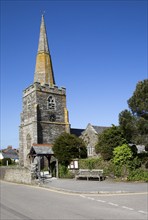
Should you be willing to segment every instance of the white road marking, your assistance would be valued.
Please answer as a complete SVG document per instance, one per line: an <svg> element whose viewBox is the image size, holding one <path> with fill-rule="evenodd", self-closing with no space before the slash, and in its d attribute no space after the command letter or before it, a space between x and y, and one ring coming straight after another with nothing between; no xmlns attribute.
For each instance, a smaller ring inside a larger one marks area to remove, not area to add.
<svg viewBox="0 0 148 220"><path fill-rule="evenodd" d="M148 214L147 212L140 210L137 212L144 214Z"/></svg>
<svg viewBox="0 0 148 220"><path fill-rule="evenodd" d="M95 200L99 202L105 203L107 201L101 200Z"/></svg>
<svg viewBox="0 0 148 220"><path fill-rule="evenodd" d="M109 205L115 206L120 208L120 207L124 209L126 209L131 211L137 211L135 210L133 208L125 206L121 206L115 203L109 202L108 203ZM83 195L79 195L82 197L90 200L94 200L98 202L105 203L106 203L108 202L106 201L97 199L90 197L85 196ZM139 211L139 213L147 215L148 213L142 210L138 210L140 211L137 210L138 213Z"/></svg>
<svg viewBox="0 0 148 220"><path fill-rule="evenodd" d="M135 209L125 206L122 206L122 208L127 209L132 211L133 210Z"/></svg>
<svg viewBox="0 0 148 220"><path fill-rule="evenodd" d="M95 199L91 197L86 197L91 200L95 200Z"/></svg>
<svg viewBox="0 0 148 220"><path fill-rule="evenodd" d="M82 195L79 196L85 198L87 197L83 195Z"/></svg>
<svg viewBox="0 0 148 220"><path fill-rule="evenodd" d="M118 206L120 205L110 202L108 202L109 205Z"/></svg>

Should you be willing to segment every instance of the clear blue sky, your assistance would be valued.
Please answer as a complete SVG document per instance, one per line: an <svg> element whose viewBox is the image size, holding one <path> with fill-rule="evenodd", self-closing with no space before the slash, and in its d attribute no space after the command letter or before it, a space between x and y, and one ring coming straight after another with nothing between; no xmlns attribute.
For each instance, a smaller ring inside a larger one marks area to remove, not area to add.
<svg viewBox="0 0 148 220"><path fill-rule="evenodd" d="M53 66L57 85L66 87L67 91L67 105L69 112L71 127L76 128L85 128L89 122L94 125L103 126L118 125L118 116L121 111L128 108L127 101L132 95L138 81L146 79L148 74L147 63L147 1L142 0L108 1L48 1L40 0L36 1L10 0L1 0L1 147L4 148L8 145L15 147L19 147L19 136L20 114L22 110L22 93L24 89L33 83L36 56L37 52L40 25L42 12L45 11L45 20Z"/></svg>

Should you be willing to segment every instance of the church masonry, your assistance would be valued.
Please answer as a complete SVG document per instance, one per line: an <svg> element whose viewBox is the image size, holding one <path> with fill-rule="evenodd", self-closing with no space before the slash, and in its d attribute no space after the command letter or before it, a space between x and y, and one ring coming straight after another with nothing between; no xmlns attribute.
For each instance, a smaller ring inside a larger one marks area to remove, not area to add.
<svg viewBox="0 0 148 220"><path fill-rule="evenodd" d="M66 105L66 89L62 87L60 88L56 85L54 75L50 53L48 45L48 41L45 27L44 16L42 16L40 30L38 49L36 60L36 64L33 84L24 90L23 95L23 109L21 115L21 122L19 132L19 160L21 166L28 166L30 162L29 157L30 150L33 144L40 145L47 145L52 146L54 141L61 133L66 132L70 133L70 127L68 115L68 111Z"/></svg>

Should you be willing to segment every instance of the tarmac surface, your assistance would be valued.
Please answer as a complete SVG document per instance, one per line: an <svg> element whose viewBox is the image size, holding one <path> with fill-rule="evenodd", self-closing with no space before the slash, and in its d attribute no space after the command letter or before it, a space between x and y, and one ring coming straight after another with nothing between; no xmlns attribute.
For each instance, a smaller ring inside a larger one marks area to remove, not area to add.
<svg viewBox="0 0 148 220"><path fill-rule="evenodd" d="M49 178L51 179L47 179L42 183L39 185L42 187L44 187L59 191L70 192L70 193L95 194L114 194L119 193L117 194L124 193L141 193L145 192L148 193L148 183L136 182L119 182L112 180L107 180L107 179L102 181L94 180L83 180L67 179L63 179Z"/></svg>

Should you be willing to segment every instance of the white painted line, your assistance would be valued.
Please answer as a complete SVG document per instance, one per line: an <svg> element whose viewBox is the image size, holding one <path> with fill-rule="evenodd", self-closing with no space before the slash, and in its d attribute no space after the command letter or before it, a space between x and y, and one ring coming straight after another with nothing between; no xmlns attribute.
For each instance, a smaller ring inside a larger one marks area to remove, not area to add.
<svg viewBox="0 0 148 220"><path fill-rule="evenodd" d="M101 200L95 200L99 202L105 203L107 201Z"/></svg>
<svg viewBox="0 0 148 220"><path fill-rule="evenodd" d="M91 200L96 200L94 198L88 197L87 198Z"/></svg>
<svg viewBox="0 0 148 220"><path fill-rule="evenodd" d="M148 214L147 212L140 210L137 212L144 214Z"/></svg>
<svg viewBox="0 0 148 220"><path fill-rule="evenodd" d="M119 205L114 203L108 202L109 205L115 206L119 206Z"/></svg>
<svg viewBox="0 0 148 220"><path fill-rule="evenodd" d="M85 198L87 197L83 195L82 195L79 196Z"/></svg>
<svg viewBox="0 0 148 220"><path fill-rule="evenodd" d="M127 209L132 211L133 210L135 209L129 207L123 206L122 207L122 208Z"/></svg>

